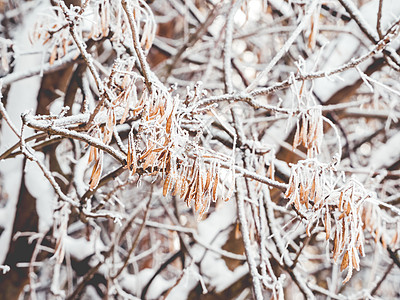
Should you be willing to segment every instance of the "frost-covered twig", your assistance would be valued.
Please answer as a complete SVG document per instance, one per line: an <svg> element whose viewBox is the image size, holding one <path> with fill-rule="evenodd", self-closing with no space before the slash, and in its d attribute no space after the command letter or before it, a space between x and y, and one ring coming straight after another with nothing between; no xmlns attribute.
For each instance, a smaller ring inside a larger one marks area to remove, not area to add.
<svg viewBox="0 0 400 300"><path fill-rule="evenodd" d="M279 90L285 89L291 86L294 82L290 78L286 80L275 84L269 87L256 89L248 93L226 94L219 96L215 96L204 99L201 100L200 105L205 106L222 101L243 101L248 103L255 108L261 108L272 111L281 112L287 112L289 110L278 107L257 103L254 98L257 96L266 95ZM354 68L363 62L384 50L387 45L399 34L400 28L400 20L397 20L392 26L390 31L386 34L384 38L380 40L372 50L356 59L352 59L348 62L334 69L327 71L321 71L304 75L300 74L294 77L295 81L304 81L327 77L343 72L349 69Z"/></svg>
<svg viewBox="0 0 400 300"><path fill-rule="evenodd" d="M377 44L380 38L378 34L369 26L368 22L364 19L362 15L354 3L350 0L338 0L346 10L357 24L361 30L368 38L373 44ZM387 47L386 51L383 52L388 55L391 59L397 66L397 69L400 65L400 57L393 48ZM379 27L379 20L377 25Z"/></svg>
<svg viewBox="0 0 400 300"><path fill-rule="evenodd" d="M238 174L242 175L247 178L253 179L260 182L279 189L283 191L287 189L287 184L276 181L248 170L239 166L236 165L232 167L234 168L236 174ZM230 163L220 162L221 167L223 168L230 169L231 167Z"/></svg>
<svg viewBox="0 0 400 300"><path fill-rule="evenodd" d="M300 23L287 40L283 46L270 62L267 66L261 73L257 75L256 79L246 88L246 92L253 90L257 85L261 79L265 78L267 75L283 56L289 49L298 36L304 29L308 23L315 9L320 2L317 0L311 0L308 8Z"/></svg>
<svg viewBox="0 0 400 300"><path fill-rule="evenodd" d="M21 150L24 155L30 160L36 163L42 171L44 175L48 180L53 187L54 190L60 198L62 200L70 204L75 207L79 207L79 203L68 196L64 194L54 177L44 164L38 159L36 158L25 143L23 136L23 131L25 124L26 126L25 118L25 114L22 115L23 125L21 131Z"/></svg>
<svg viewBox="0 0 400 300"><path fill-rule="evenodd" d="M137 28L136 21L132 13L132 8L130 4L127 0L121 0L121 3L124 10L128 19L130 27L132 33L132 37L133 45L141 67L147 88L150 94L152 93L152 82L150 76L151 72L142 48L141 49L139 38L139 33Z"/></svg>
<svg viewBox="0 0 400 300"><path fill-rule="evenodd" d="M26 113L23 117L24 124L32 128L46 132L51 135L59 135L79 140L86 142L90 145L102 150L108 153L116 159L121 163L124 163L126 157L120 152L116 150L112 147L105 144L101 141L87 134L73 131L67 129L54 126L51 121L37 120L32 116Z"/></svg>
<svg viewBox="0 0 400 300"><path fill-rule="evenodd" d="M58 71L72 64L72 63L79 62L79 51L73 50L60 59L56 60L52 65L49 62L42 65L36 66L26 70L18 72L14 72L2 78L4 85L8 85L17 81L27 78L42 74L47 74Z"/></svg>
<svg viewBox="0 0 400 300"><path fill-rule="evenodd" d="M262 288L260 279L260 275L258 272L252 244L250 238L250 234L246 214L243 196L240 187L239 181L240 180L236 179L236 189L235 196L236 200L237 208L238 219L240 223L240 227L246 255L253 284L253 288L255 299L260 300L264 299L262 292Z"/></svg>
<svg viewBox="0 0 400 300"><path fill-rule="evenodd" d="M276 258L284 264L286 270L290 275L299 288L303 294L307 299L315 299L314 295L303 279L303 277L299 273L296 268L290 269L293 263L289 257L288 253L278 227L279 226L275 220L273 204L271 200L269 190L263 187L263 193L264 197L265 205L267 212L268 224L274 241L278 251L282 258L282 259Z"/></svg>
<svg viewBox="0 0 400 300"><path fill-rule="evenodd" d="M223 51L224 59L223 64L224 62L224 74L225 92L229 94L233 92L232 75L232 71L231 58L232 60L231 51L232 44L233 28L233 20L236 13L239 8L242 4L243 0L236 0L232 6L230 10L226 21L225 32L225 41Z"/></svg>
<svg viewBox="0 0 400 300"><path fill-rule="evenodd" d="M59 0L58 2L64 14L65 18L68 23L71 35L73 39L88 67L94 79L101 96L105 92L107 95L107 91L104 90L104 87L99 75L94 65L92 56L87 52L86 47L83 42L80 38L76 29L77 24L76 23L77 21L72 17L70 12L63 0Z"/></svg>
<svg viewBox="0 0 400 300"><path fill-rule="evenodd" d="M150 209L150 206L152 198L152 194L150 192L150 197L148 201L145 209L142 223L138 230L130 248L126 256L126 258L124 262L122 267L112 276L113 281L114 280L119 277L123 270L125 269L129 262L130 258L131 255L136 248L137 245L139 241L139 238L146 224Z"/></svg>

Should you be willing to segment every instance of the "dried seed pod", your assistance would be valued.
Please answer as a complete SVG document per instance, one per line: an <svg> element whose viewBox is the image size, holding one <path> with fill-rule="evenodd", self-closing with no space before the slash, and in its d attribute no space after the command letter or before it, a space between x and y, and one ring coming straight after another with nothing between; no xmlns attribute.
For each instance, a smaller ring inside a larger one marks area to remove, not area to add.
<svg viewBox="0 0 400 300"><path fill-rule="evenodd" d="M347 232L348 233L347 223L346 222L344 218L342 221L342 235L341 244L341 248L344 249L345 243L348 238Z"/></svg>
<svg viewBox="0 0 400 300"><path fill-rule="evenodd" d="M219 181L219 176L218 172L217 172L215 177L212 189L212 198L214 202L216 201L217 197L217 189Z"/></svg>
<svg viewBox="0 0 400 300"><path fill-rule="evenodd" d="M95 146L90 146L88 162L89 165L92 161L97 160L98 160L98 152L99 152L98 148L94 147Z"/></svg>
<svg viewBox="0 0 400 300"><path fill-rule="evenodd" d="M336 226L336 232L334 240L333 258L334 262L336 263L341 253L341 247L340 249L341 242L341 238L340 231L339 231Z"/></svg>
<svg viewBox="0 0 400 300"><path fill-rule="evenodd" d="M267 173L269 178L273 180L275 179L274 174L275 176L275 167L273 162L272 160L268 168Z"/></svg>
<svg viewBox="0 0 400 300"><path fill-rule="evenodd" d="M199 213L199 217L201 218L205 212L209 210L211 199L211 195L209 194L207 194L204 199L204 200L202 208Z"/></svg>
<svg viewBox="0 0 400 300"><path fill-rule="evenodd" d="M170 184L172 184L171 189L172 191L173 189L172 196L176 196L180 190L180 189L182 182L182 177L179 177L179 174L178 176L173 183Z"/></svg>
<svg viewBox="0 0 400 300"><path fill-rule="evenodd" d="M381 240L382 247L385 249L387 248L387 245L385 237L382 235L380 240Z"/></svg>
<svg viewBox="0 0 400 300"><path fill-rule="evenodd" d="M196 187L195 204L195 210L198 211L202 203L204 191L203 188L203 178L202 174L199 173L199 175L197 178Z"/></svg>
<svg viewBox="0 0 400 300"><path fill-rule="evenodd" d="M343 219L346 215L344 211L342 214L341 212L341 214L338 218L339 220Z"/></svg>
<svg viewBox="0 0 400 300"><path fill-rule="evenodd" d="M171 113L167 120L166 127L166 133L169 134L171 133L172 122L173 112L171 112Z"/></svg>
<svg viewBox="0 0 400 300"><path fill-rule="evenodd" d="M98 183L99 183L103 165L103 153L101 150L100 153L98 160L97 159L93 168L91 176L89 182L89 189L92 190L97 187Z"/></svg>
<svg viewBox="0 0 400 300"><path fill-rule="evenodd" d="M157 153L153 152L150 152L152 153L148 156L147 157L144 163L143 164L142 168L145 169L146 169L150 166L153 165L156 160L157 156Z"/></svg>
<svg viewBox="0 0 400 300"><path fill-rule="evenodd" d="M396 231L392 239L391 240L390 244L392 247L396 247L395 246L398 240L398 231Z"/></svg>
<svg viewBox="0 0 400 300"><path fill-rule="evenodd" d="M309 222L306 228L306 233L309 238L311 235L311 227L313 223L314 222Z"/></svg>
<svg viewBox="0 0 400 300"><path fill-rule="evenodd" d="M346 277L343 281L342 284L345 284L346 283L351 279L353 270L352 265L350 265L348 271L348 273Z"/></svg>
<svg viewBox="0 0 400 300"><path fill-rule="evenodd" d="M292 151L294 151L300 144L301 143L300 138L299 122L297 122L296 130L294 138L293 143Z"/></svg>
<svg viewBox="0 0 400 300"><path fill-rule="evenodd" d="M350 252L346 251L343 257L341 264L340 270L341 272L346 269L349 265L349 253Z"/></svg>
<svg viewBox="0 0 400 300"><path fill-rule="evenodd" d="M322 198L322 190L323 186L321 181L321 177L317 176L319 177L316 176L315 181L315 193L314 204L314 208L317 208L318 206L318 204Z"/></svg>
<svg viewBox="0 0 400 300"><path fill-rule="evenodd" d="M133 137L133 133L131 131L128 136L128 145L127 162L127 166L131 173L130 175L134 175L136 172L137 166L136 149Z"/></svg>
<svg viewBox="0 0 400 300"><path fill-rule="evenodd" d="M57 57L57 48L58 47L54 46L49 59L49 64L52 65L53 65Z"/></svg>
<svg viewBox="0 0 400 300"><path fill-rule="evenodd" d="M208 170L206 174L206 179L205 184L204 191L207 192L209 188L211 183L212 175L211 170Z"/></svg>
<svg viewBox="0 0 400 300"><path fill-rule="evenodd" d="M326 240L329 240L331 231L331 219L330 214L328 210L326 210L325 217L325 226L326 236Z"/></svg>
<svg viewBox="0 0 400 300"><path fill-rule="evenodd" d="M124 124L128 115L130 108L130 102L127 98L126 102L124 112L121 118L119 123L122 124Z"/></svg>
<svg viewBox="0 0 400 300"><path fill-rule="evenodd" d="M361 256L364 257L365 256L364 245L362 242L358 247L358 250Z"/></svg>
<svg viewBox="0 0 400 300"><path fill-rule="evenodd" d="M302 124L300 134L300 144L302 144L307 147L308 128L308 119L305 113L304 115L303 113L302 118Z"/></svg>
<svg viewBox="0 0 400 300"><path fill-rule="evenodd" d="M306 200L305 193L305 189L303 184L301 182L300 184L300 203L303 204L305 203L307 199Z"/></svg>
<svg viewBox="0 0 400 300"><path fill-rule="evenodd" d="M358 272L360 268L359 263L360 260L358 256L357 252L355 248L352 248L352 264L353 268L355 268Z"/></svg>
<svg viewBox="0 0 400 300"><path fill-rule="evenodd" d="M193 183L192 185L189 184L186 195L185 196L185 201L188 207L192 206L191 205L191 202L194 197L195 197L196 193L196 187Z"/></svg>
<svg viewBox="0 0 400 300"><path fill-rule="evenodd" d="M312 182L310 192L310 196L311 200L313 200L315 204L315 198L316 184L317 186L316 181L316 175L315 172L312 178Z"/></svg>
<svg viewBox="0 0 400 300"><path fill-rule="evenodd" d="M300 196L298 191L296 190L294 194L293 200L294 198L294 203L296 210L299 210L300 208Z"/></svg>
<svg viewBox="0 0 400 300"><path fill-rule="evenodd" d="M294 191L295 191L296 187L295 185L296 185L294 181L294 172L292 172L292 173L289 180L288 187L288 188L284 196L286 197L284 198L290 198Z"/></svg>
<svg viewBox="0 0 400 300"><path fill-rule="evenodd" d="M182 180L181 188L180 189L180 193L179 195L181 199L185 199L184 197L186 194L188 190L188 182L186 178L184 177Z"/></svg>
<svg viewBox="0 0 400 300"><path fill-rule="evenodd" d="M172 173L168 174L165 180L163 187L163 196L165 197L169 191L170 189L170 185L172 178L172 174L170 174Z"/></svg>
<svg viewBox="0 0 400 300"><path fill-rule="evenodd" d="M149 145L148 144L147 150L138 158L141 160L145 158L152 153L152 152L155 147L155 145L153 144Z"/></svg>

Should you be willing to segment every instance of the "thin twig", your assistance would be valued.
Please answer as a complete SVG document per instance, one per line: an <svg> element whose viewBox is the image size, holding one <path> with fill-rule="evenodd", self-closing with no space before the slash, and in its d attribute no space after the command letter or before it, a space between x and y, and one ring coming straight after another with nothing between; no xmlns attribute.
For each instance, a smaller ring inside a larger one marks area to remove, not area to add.
<svg viewBox="0 0 400 300"><path fill-rule="evenodd" d="M261 286L260 275L258 272L256 263L255 258L253 254L249 231L246 216L244 204L244 200L239 187L238 180L236 180L236 190L235 195L237 206L237 212L241 230L243 242L245 247L245 251L253 283L253 287L255 295L255 299L260 300L264 299L262 292Z"/></svg>
<svg viewBox="0 0 400 300"><path fill-rule="evenodd" d="M152 93L152 83L150 79L150 68L146 60L143 50L140 45L139 37L139 33L137 27L134 17L132 13L132 8L130 4L125 0L121 0L121 3L124 10L128 19L130 27L132 33L132 37L133 45L141 67L146 86L150 94Z"/></svg>

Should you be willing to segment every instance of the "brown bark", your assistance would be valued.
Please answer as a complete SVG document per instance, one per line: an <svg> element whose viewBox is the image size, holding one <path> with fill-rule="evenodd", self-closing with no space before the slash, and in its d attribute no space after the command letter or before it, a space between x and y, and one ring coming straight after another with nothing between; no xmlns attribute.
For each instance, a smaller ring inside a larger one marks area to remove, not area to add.
<svg viewBox="0 0 400 300"><path fill-rule="evenodd" d="M5 275L0 277L0 300L6 300L17 299L23 288L29 281L28 270L27 268L20 268L15 265L20 262L29 262L35 247L35 242L31 243L28 242L28 237L21 237L15 240L11 239L9 250L4 264L10 266L10 271ZM36 232L38 231L38 216L36 212L36 200L29 192L25 184L25 173L22 171L22 176L21 185L14 223L12 233L12 237L18 232L23 232L27 231ZM24 160L23 168L25 168L26 160Z"/></svg>
<svg viewBox="0 0 400 300"><path fill-rule="evenodd" d="M16 266L20 262L30 262L36 243L28 243L28 237L21 237L15 240L11 239L10 246L4 264L10 266L10 271L4 276L0 276L0 300L18 299L19 295L29 280L28 268L20 268ZM22 172L22 179L12 233L12 237L18 232L38 232L38 215L36 209L36 199L29 192L25 183L25 172ZM55 73L45 75L42 81L38 98L37 114L48 115L51 103L58 97L56 90L65 91L72 73L73 65L68 68ZM46 150L50 152L50 170L60 172L60 168L57 160L55 157L55 151L56 145L52 145ZM64 191L67 187L60 180L56 179ZM23 169L25 169L26 161L24 159Z"/></svg>

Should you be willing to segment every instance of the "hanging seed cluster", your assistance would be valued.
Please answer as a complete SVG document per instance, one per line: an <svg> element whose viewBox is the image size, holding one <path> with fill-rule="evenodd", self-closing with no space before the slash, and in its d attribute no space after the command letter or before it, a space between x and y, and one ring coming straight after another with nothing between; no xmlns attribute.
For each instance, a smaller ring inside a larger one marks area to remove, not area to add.
<svg viewBox="0 0 400 300"><path fill-rule="evenodd" d="M75 7L73 12L79 33L85 40L91 39L96 41L111 36L112 43L121 43L130 44L131 34L129 27L129 23L120 3L106 0L101 0L87 5L89 1L81 7ZM39 42L43 45L48 45L49 57L49 63L53 64L56 60L60 59L67 54L71 47L75 45L69 33L68 27L61 11L59 7L54 7L54 11L50 12L46 11L35 25L29 37L32 44ZM140 43L146 53L151 47L154 40L157 26L151 10L146 1L140 0L130 1L133 15L137 21L137 27L141 29L140 36Z"/></svg>
<svg viewBox="0 0 400 300"><path fill-rule="evenodd" d="M386 248L388 238L382 235L382 221L380 217L380 208L376 205L365 201L372 197L361 184L352 179L339 188L335 188L335 175L333 170L315 160L310 160L299 162L292 166L291 175L285 197L289 199L288 205L293 205L298 212L307 217L308 223L306 232L310 236L310 232L313 225L320 220L324 227L326 235L326 240L333 240L332 256L335 263L342 257L340 271L348 270L347 275L343 281L345 283L350 280L354 269L358 271L360 267L360 256L364 256L364 230L369 231L375 238L375 242L381 241L382 245ZM389 244L394 245L398 242L398 237L396 233Z"/></svg>
<svg viewBox="0 0 400 300"><path fill-rule="evenodd" d="M67 27L60 24L65 24L65 20L62 16L64 15L59 11L58 15L45 16L39 19L35 24L32 31L30 32L29 39L32 44L39 43L48 47L49 56L48 57L48 61L51 66L55 61L65 56L68 52L70 47L74 45L73 41L70 35Z"/></svg>
<svg viewBox="0 0 400 300"><path fill-rule="evenodd" d="M180 112L181 102L177 97L173 97L170 92L165 90L161 84L153 83L153 92L149 93L144 85L139 98L136 85L143 79L132 72L135 63L131 61L121 62L115 65L109 80L110 92L115 97L110 106L101 108L107 114L107 121L100 129L96 130L96 136L106 144L110 144L116 124L139 118L137 133L132 129L129 134L126 155L127 168L132 176L136 173L139 167L145 173L149 173L154 175L159 174L164 178L163 191L164 197L170 192L175 196L179 196L189 206L193 206L194 210L201 216L207 211L211 201L215 201L222 192L223 185L219 184L220 178L220 169L217 163L204 164L203 154L195 153L201 148L189 141L189 136L179 125L184 118ZM95 161L90 182L90 187L95 188L99 181L102 168L102 151L92 146L89 161ZM191 148L195 159L188 157L183 149ZM122 116L116 117L118 108L123 111Z"/></svg>
<svg viewBox="0 0 400 300"><path fill-rule="evenodd" d="M302 144L307 150L307 157L312 158L320 153L320 148L322 143L323 135L323 126L322 111L320 106L310 108L305 111L300 113L297 123L296 130L293 142L293 150Z"/></svg>
<svg viewBox="0 0 400 300"><path fill-rule="evenodd" d="M210 205L211 201L215 202L218 198L221 193L217 191L224 188L220 182L220 167L214 163L208 166L205 165L200 159L196 159L193 164L188 167L184 166L177 170L170 170L165 180L163 188L163 195L165 196L171 191L173 196L179 196L186 204L189 208L193 204L194 209L199 215L199 219L207 211ZM229 200L229 192L225 201Z"/></svg>

